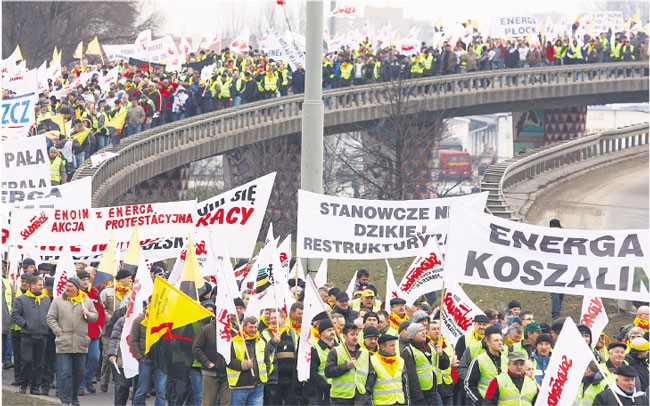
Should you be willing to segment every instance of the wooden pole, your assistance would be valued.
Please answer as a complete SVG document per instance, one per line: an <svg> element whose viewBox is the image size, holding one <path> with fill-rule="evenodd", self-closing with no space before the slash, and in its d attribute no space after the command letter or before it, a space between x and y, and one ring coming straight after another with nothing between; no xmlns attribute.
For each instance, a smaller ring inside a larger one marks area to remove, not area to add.
<svg viewBox="0 0 650 406"><path fill-rule="evenodd" d="M298 301L298 293L297 289L298 285L298 274L299 258L296 258L296 269L295 276L294 295L294 300L297 301Z"/></svg>
<svg viewBox="0 0 650 406"><path fill-rule="evenodd" d="M243 332L237 315L235 312L234 317L234 318L236 322L238 333L238 334L241 338L243 343L244 343L245 353L245 357L247 360L251 360L251 357L249 353L248 349L246 345L246 341L243 335ZM254 370L254 366L252 369L251 367L251 372L252 376L255 376Z"/></svg>
<svg viewBox="0 0 650 406"><path fill-rule="evenodd" d="M442 321L443 309L443 305L445 294L446 288L445 290L445 285L444 278L442 284L440 303L439 306L439 316L440 336L437 342L440 342L442 337ZM437 356L436 359L436 367L438 370L439 362L439 356Z"/></svg>

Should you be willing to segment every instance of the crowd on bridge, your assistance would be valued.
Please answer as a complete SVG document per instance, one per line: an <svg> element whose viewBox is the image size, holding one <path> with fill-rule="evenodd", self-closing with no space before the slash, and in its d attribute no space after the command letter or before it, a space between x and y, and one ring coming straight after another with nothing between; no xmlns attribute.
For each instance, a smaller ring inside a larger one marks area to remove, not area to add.
<svg viewBox="0 0 650 406"><path fill-rule="evenodd" d="M62 295L54 297L54 275L62 269L24 257L20 266L19 285L14 288L7 277L7 263L3 261L3 369L14 369L14 384L21 392L44 397L55 393L63 404L95 403L94 394L114 389L114 405L144 405L150 396L156 405L373 405L479 405L534 404L564 323L559 307L554 309L554 316L535 313L539 303L527 303L512 299L504 309L487 309L473 319L473 327L454 344L442 332L435 291L410 304L400 298L381 298L368 270L356 269L352 296L330 283L317 287L326 310L314 316L311 323L303 323L305 281L296 277L288 283L298 300L284 311L281 306L263 310L257 315L244 317L256 283L239 286L241 294L232 300L236 312L228 320L232 341L229 363L217 349L216 317L208 317L189 327L195 334L172 334L150 347L147 325L150 316L146 306L127 333L123 329L136 274L124 265L113 280L95 287L96 264L75 263L74 276L68 278ZM575 402L582 405L647 404L649 380L648 351L649 306L639 305L634 319L611 337L604 333L595 336L586 324L577 327L586 343L598 342L593 348L594 359L584 373ZM299 382L296 376L300 334L303 329L312 329L310 374L307 382ZM224 304L215 301L218 289L207 277L196 298L203 307L217 314ZM125 379L119 340L125 333L130 351L139 363L139 374L133 379ZM168 277L164 262L152 264L150 278ZM248 273L254 261L239 261L235 274ZM189 356L184 368L178 368L178 360Z"/></svg>
<svg viewBox="0 0 650 406"><path fill-rule="evenodd" d="M92 64L86 60L61 67L61 76L48 82L48 88L39 93L36 122L31 133L47 133L53 183L66 183L85 159L110 144L118 145L122 139L148 129L189 117L265 99L303 93L305 85L305 69L300 63L292 69L287 61L273 60L265 52L249 47L249 51L236 53L226 47L219 52L207 49L189 53L180 71L167 72L164 65L135 60ZM338 51L324 54L322 64L322 83L324 89L341 88L372 83L383 83L405 78L415 78L500 69L566 65L588 63L648 60L648 36L644 33L608 33L592 37L574 38L568 36L544 43L545 37L510 39L484 38L477 33L465 42L461 38L435 46L422 42L418 53L404 52L396 46L387 46L367 38L355 48L342 46ZM115 80L102 87L99 81L115 68L119 69ZM78 77L87 72L94 73L83 83L78 83ZM12 97L11 93L5 88L3 98ZM204 69L209 66L213 67L207 76ZM52 117L62 117L60 122Z"/></svg>

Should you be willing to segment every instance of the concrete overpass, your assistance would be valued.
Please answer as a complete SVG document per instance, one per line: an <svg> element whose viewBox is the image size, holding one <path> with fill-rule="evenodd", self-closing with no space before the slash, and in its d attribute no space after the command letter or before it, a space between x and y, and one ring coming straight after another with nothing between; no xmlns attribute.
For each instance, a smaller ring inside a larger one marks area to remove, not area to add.
<svg viewBox="0 0 650 406"><path fill-rule="evenodd" d="M325 134L341 133L352 124L372 123L394 114L398 103L400 114L428 113L441 117L449 117L510 111L520 111L613 103L647 102L649 87L646 63L636 62L510 70L502 70L410 80L398 84L374 84L324 92L325 105ZM92 169L88 159L75 174L75 179L88 176L93 178L93 207L108 206L113 204L132 187L157 175L189 163L263 141L301 133L301 112L302 94L252 103L195 117L161 126L124 139L117 148L109 147L109 151L120 154Z"/></svg>

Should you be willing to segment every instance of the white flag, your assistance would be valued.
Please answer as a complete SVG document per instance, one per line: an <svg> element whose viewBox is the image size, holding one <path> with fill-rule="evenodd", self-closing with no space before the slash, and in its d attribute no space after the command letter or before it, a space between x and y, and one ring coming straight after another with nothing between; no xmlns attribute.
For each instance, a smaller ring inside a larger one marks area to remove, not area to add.
<svg viewBox="0 0 650 406"><path fill-rule="evenodd" d="M258 317L260 313L263 309L274 308L283 308L283 295L278 285L277 276L283 272L277 253L277 248L274 241L270 241L261 251L253 268L255 281L254 287L245 314L247 316L251 315Z"/></svg>
<svg viewBox="0 0 650 406"><path fill-rule="evenodd" d="M142 46L142 49L146 49L145 44L152 41L152 31L151 29L147 29L138 34L138 35L134 43L134 44Z"/></svg>
<svg viewBox="0 0 650 406"><path fill-rule="evenodd" d="M584 295L580 320L580 324L583 324L590 328L592 333L592 338L591 347L594 348L598 343L600 334L608 323L609 319L601 298L590 296L585 296Z"/></svg>
<svg viewBox="0 0 650 406"><path fill-rule="evenodd" d="M442 316L443 322L441 328L441 335L447 338L455 345L458 339L473 328L474 321L474 317L479 314L484 314L480 308L472 301L457 283L448 281L447 284L442 306L443 312Z"/></svg>
<svg viewBox="0 0 650 406"><path fill-rule="evenodd" d="M76 277L76 271L72 255L68 246L64 246L59 258L57 265L53 287L54 291L53 293L54 297L61 296L65 291L66 284L69 278Z"/></svg>
<svg viewBox="0 0 650 406"><path fill-rule="evenodd" d="M393 271L388 260L385 260L387 269L386 286L385 310L390 313L390 300L394 298L398 298L399 289L395 281Z"/></svg>
<svg viewBox="0 0 650 406"><path fill-rule="evenodd" d="M323 259L320 265L315 277L314 278L314 283L315 283L317 287L321 287L325 285L327 283L328 273L327 263L327 259Z"/></svg>
<svg viewBox="0 0 650 406"><path fill-rule="evenodd" d="M217 352L221 354L228 364L231 359L231 344L232 340L230 320L231 315L237 316L234 301L238 294L236 282L234 278L234 271L229 257L226 252L225 244L219 238L220 248L220 252L226 254L220 257L215 256L214 259L217 269L217 281L218 283L216 303L219 303L216 315L216 322ZM211 239L212 243L212 251L215 252L214 247L217 243Z"/></svg>
<svg viewBox="0 0 650 406"><path fill-rule="evenodd" d="M406 300L408 305L412 304L422 295L430 292L442 289L442 284L444 272L444 267L442 263L442 257L436 238L429 238L420 255L416 257L404 276L398 287L401 297Z"/></svg>
<svg viewBox="0 0 650 406"><path fill-rule="evenodd" d="M305 287L304 306L301 332L298 349L299 349L297 364L297 376L299 381L304 381L310 378L311 349L312 349L311 343L312 333L311 324L314 317L321 312L325 312L327 308L323 302L316 286L310 276L306 276Z"/></svg>
<svg viewBox="0 0 650 406"><path fill-rule="evenodd" d="M349 282L348 286L345 291L351 299L353 297L355 289L357 276L357 272L355 272L352 276L350 283Z"/></svg>
<svg viewBox="0 0 650 406"><path fill-rule="evenodd" d="M150 273L145 261L144 256L140 252L140 258L136 274L128 300L128 309L125 318L124 326L120 340L120 348L123 359L124 376L128 379L139 374L139 363L134 357L129 347L128 341L134 320L144 311L143 303L153 294L153 282L151 278Z"/></svg>
<svg viewBox="0 0 650 406"><path fill-rule="evenodd" d="M572 319L568 317L565 321L558 339L553 350L537 399L536 404L554 406L572 404L578 392L579 384L590 361L594 359L593 353L586 344Z"/></svg>
<svg viewBox="0 0 650 406"><path fill-rule="evenodd" d="M291 270L290 263L292 257L291 244L291 235L290 233L278 247L278 251L279 259L282 267L288 280L292 276L288 274Z"/></svg>

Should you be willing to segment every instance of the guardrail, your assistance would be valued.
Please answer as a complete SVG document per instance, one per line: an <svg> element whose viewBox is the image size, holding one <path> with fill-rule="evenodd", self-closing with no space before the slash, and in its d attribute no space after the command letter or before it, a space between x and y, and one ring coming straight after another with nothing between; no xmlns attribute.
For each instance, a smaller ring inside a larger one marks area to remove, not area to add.
<svg viewBox="0 0 650 406"><path fill-rule="evenodd" d="M473 114L466 108L468 103L481 106L493 104L502 106L504 102L516 103L518 99L534 101L545 96L569 99L577 92L576 87L587 84L599 84L599 91L616 95L620 92L641 92L644 86L647 95L647 64L640 62L499 70L405 80L396 86L392 83L381 83L324 91L325 128L333 128L339 125L373 120L385 117L390 114L396 94L408 94L399 112L403 114L425 111L448 111L461 114ZM120 155L104 162L94 169L87 159L74 175L74 179L93 176L93 206L108 206L131 187L158 174L187 163L271 138L301 132L303 94L259 101L166 124L123 139L118 147L107 146L106 151L116 152ZM499 98L494 95L500 92L509 96ZM192 149L189 154L178 153L185 149Z"/></svg>
<svg viewBox="0 0 650 406"><path fill-rule="evenodd" d="M589 135L579 138L549 145L532 150L527 153L490 166L486 171L481 183L481 190L489 192L487 204L488 211L496 216L516 221L521 221L506 199L503 190L508 187L533 178L540 174L576 163L641 145L649 145L650 124L646 123L630 126Z"/></svg>

